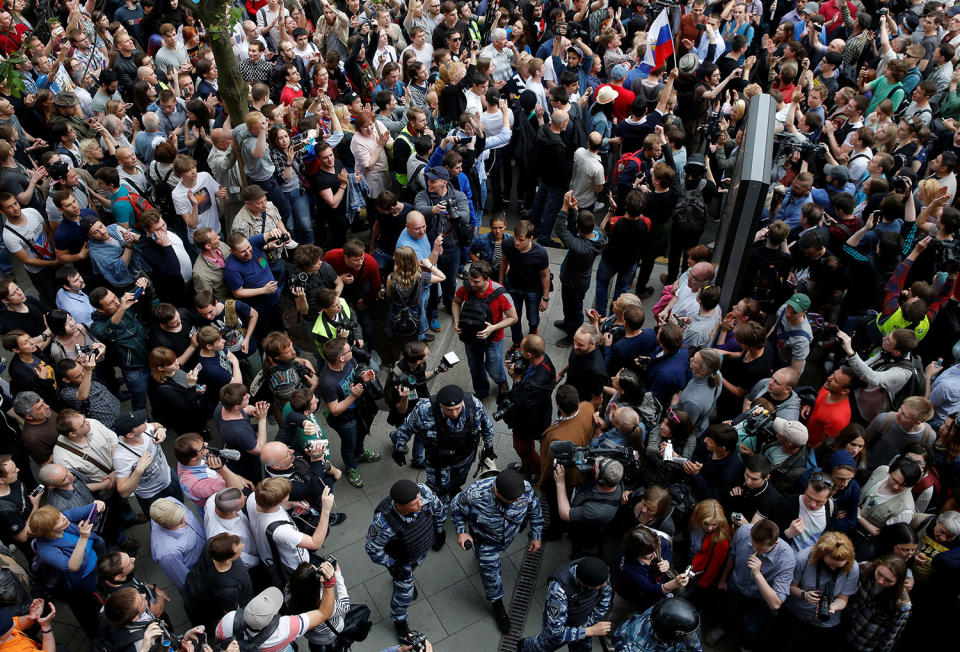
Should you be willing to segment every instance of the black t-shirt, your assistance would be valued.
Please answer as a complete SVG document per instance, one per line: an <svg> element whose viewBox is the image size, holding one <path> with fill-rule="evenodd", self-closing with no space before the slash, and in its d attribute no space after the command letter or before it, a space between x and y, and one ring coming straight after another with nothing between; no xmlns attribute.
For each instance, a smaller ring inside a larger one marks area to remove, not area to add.
<svg viewBox="0 0 960 652"><path fill-rule="evenodd" d="M357 364L355 360L350 360L341 371L335 371L326 364L318 374L318 382L317 393L324 404L340 401L350 394L351 385L355 384L353 380L354 374ZM348 418L355 414L359 402L355 401L343 412L336 416L331 415L327 420Z"/></svg>
<svg viewBox="0 0 960 652"><path fill-rule="evenodd" d="M406 218L408 213L415 208L409 203L403 202L401 212L395 216L391 213L385 214L376 209L375 217L380 229L376 247L386 254L393 255L397 241L401 234L405 228Z"/></svg>
<svg viewBox="0 0 960 652"><path fill-rule="evenodd" d="M572 351L568 361L569 365L566 378L568 383L574 386L577 390L581 401L589 401L602 394L604 386L608 378L606 365L600 348L596 348L591 352L583 355L579 355Z"/></svg>
<svg viewBox="0 0 960 652"><path fill-rule="evenodd" d="M636 262L640 253L640 248L648 231L647 221L642 218L634 220L622 215L612 219L607 228L609 240L603 254L603 260L617 268L624 268Z"/></svg>
<svg viewBox="0 0 960 652"><path fill-rule="evenodd" d="M177 308L180 314L181 326L179 332L169 332L162 329L159 325L152 328L150 334L150 349L160 346L170 348L178 356L184 353L189 347L191 343L191 335L197 331L193 326L193 318L188 311L182 308ZM196 352L184 366L189 369L196 364Z"/></svg>
<svg viewBox="0 0 960 652"><path fill-rule="evenodd" d="M540 277L540 272L549 267L549 257L544 247L537 243L533 243L531 249L524 253L518 251L513 240L505 240L502 248L504 257L509 262L509 269L506 279L506 285L509 290L532 291L542 291L542 283Z"/></svg>
<svg viewBox="0 0 960 652"><path fill-rule="evenodd" d="M10 493L6 496L0 497L0 539L5 543L10 543L26 526L26 520L31 510L31 504L27 495L27 491L22 482L18 480L10 485Z"/></svg>
<svg viewBox="0 0 960 652"><path fill-rule="evenodd" d="M767 347L759 357L746 363L742 357L728 356L724 358L722 369L723 378L735 386L749 392L759 381L769 377L775 360L773 350ZM719 400L717 408L718 414L724 418L731 418L741 413L743 397L737 397L729 392L723 391Z"/></svg>
<svg viewBox="0 0 960 652"><path fill-rule="evenodd" d="M3 311L3 332L8 332L17 329L22 330L27 333L32 337L36 337L45 331L46 327L44 321L43 316L48 310L39 300L27 295L25 304L29 310L25 313L21 313L13 311L9 309Z"/></svg>
<svg viewBox="0 0 960 652"><path fill-rule="evenodd" d="M318 219L323 218L333 222L346 222L346 194L345 190L339 204L333 208L319 195L322 190L329 189L334 195L339 191L340 182L339 173L345 168L341 161L335 160L335 173L330 173L323 170L318 170L311 180L315 187L315 192L318 196Z"/></svg>

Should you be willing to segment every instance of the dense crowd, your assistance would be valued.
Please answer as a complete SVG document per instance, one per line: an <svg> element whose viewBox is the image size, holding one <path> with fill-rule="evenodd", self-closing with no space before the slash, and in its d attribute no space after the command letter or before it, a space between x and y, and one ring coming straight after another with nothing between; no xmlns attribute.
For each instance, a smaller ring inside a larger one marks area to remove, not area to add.
<svg viewBox="0 0 960 652"><path fill-rule="evenodd" d="M0 286L2 346L10 355L0 389L0 556L0 651L64 649L53 632L56 612L70 609L96 650L290 650L298 638L316 652L363 648L371 611L349 599L350 572L323 550L329 530L350 519L370 520L364 551L392 577L389 613L402 651L432 649L408 619L416 571L448 543L474 552L491 614L504 635L523 626L505 603L500 558L522 532L533 555L545 544L571 546L570 562L550 571L540 634L519 640L517 651L591 650L595 639L618 651L700 650L702 641L742 649L901 650L944 629L960 587L960 340L960 211L955 206L960 154L960 7L936 0L791 1L488 0L252 0L220 3L226 19L204 26L194 3L177 0L4 0L0 13ZM733 196L751 101L775 102L771 184L730 305L720 299L736 273L711 250L720 223ZM370 513L334 511L334 494L364 487L361 465L410 464L426 481L398 480ZM222 100L217 39L228 39L247 93L247 114L235 120ZM393 428L389 461L365 442L379 411ZM509 427L518 462L497 466L495 420ZM137 578L137 555L151 555L173 591ZM470 387L432 382L461 360L466 358ZM193 629L176 632L165 605L181 601ZM456 345L441 358L428 346L445 329ZM553 362L544 337L549 331L570 355ZM539 322L552 300L563 307L552 328ZM149 521L150 541L135 540L126 530ZM558 276L551 273L549 248L564 249ZM651 280L659 257L667 271Z"/></svg>

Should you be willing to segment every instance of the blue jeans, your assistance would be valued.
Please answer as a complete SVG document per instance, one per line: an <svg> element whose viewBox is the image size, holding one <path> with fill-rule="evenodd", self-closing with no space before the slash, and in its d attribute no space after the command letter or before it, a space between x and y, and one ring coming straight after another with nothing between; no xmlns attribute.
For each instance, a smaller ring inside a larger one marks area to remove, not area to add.
<svg viewBox="0 0 960 652"><path fill-rule="evenodd" d="M537 236L541 240L551 240L556 219L563 203L563 199L567 186L555 187L546 185L541 181L538 185L532 209L531 220L536 227Z"/></svg>
<svg viewBox="0 0 960 652"><path fill-rule="evenodd" d="M273 177L262 180L258 180L248 179L248 184L257 184L266 194L268 200L274 203L278 210L281 217L285 223L290 215L290 208L287 198Z"/></svg>
<svg viewBox="0 0 960 652"><path fill-rule="evenodd" d="M0 240L0 272L11 277L14 273L11 261L11 256L4 244Z"/></svg>
<svg viewBox="0 0 960 652"><path fill-rule="evenodd" d="M465 346L466 356L473 384L474 391L478 398L483 398L489 395L490 385L487 377L488 373L497 385L507 382L507 378L503 360L503 339L484 345L471 344Z"/></svg>
<svg viewBox="0 0 960 652"><path fill-rule="evenodd" d="M623 268L618 268L611 265L601 258L597 271L594 307L602 316L607 314L608 304L608 290L611 279L615 276L617 277L612 298L613 302L628 289L637 263L633 263Z"/></svg>
<svg viewBox="0 0 960 652"><path fill-rule="evenodd" d="M122 369L122 374L128 390L131 394L131 405L133 410L138 410L145 409L147 404L147 388L150 375L147 368L130 370Z"/></svg>
<svg viewBox="0 0 960 652"><path fill-rule="evenodd" d="M364 452L364 441L368 431L366 426L358 416L355 410L347 412L346 416L331 416L327 418L328 423L337 433L341 440L341 457L345 470L349 471L357 468L358 464L357 459Z"/></svg>
<svg viewBox="0 0 960 652"><path fill-rule="evenodd" d="M314 236L310 206L310 198L302 187L292 191L280 191L284 198L286 210L279 207L281 215L285 215L285 224L288 230L292 232L295 240L300 244L314 244Z"/></svg>
<svg viewBox="0 0 960 652"><path fill-rule="evenodd" d="M378 266L381 278L385 282L387 275L392 271L394 263L393 256L385 253L380 248L376 248L373 253L373 256Z"/></svg>
<svg viewBox="0 0 960 652"><path fill-rule="evenodd" d="M524 307L526 307L527 315L527 322L531 333L537 329L540 322L539 304L543 296L542 290L530 291L508 289L515 306L519 320L511 326L511 336L513 345L519 345L523 337L521 321L523 317Z"/></svg>

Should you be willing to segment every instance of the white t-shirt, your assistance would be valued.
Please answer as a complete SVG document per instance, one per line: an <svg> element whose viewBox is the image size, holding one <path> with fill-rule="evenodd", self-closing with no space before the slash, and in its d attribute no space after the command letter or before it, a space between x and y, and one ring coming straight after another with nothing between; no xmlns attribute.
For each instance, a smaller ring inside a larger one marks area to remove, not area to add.
<svg viewBox="0 0 960 652"><path fill-rule="evenodd" d="M413 52L416 60L423 64L428 70L431 68L434 49L431 43L426 42L421 50L416 49L411 43L401 54L401 60L403 53L409 50Z"/></svg>
<svg viewBox="0 0 960 652"><path fill-rule="evenodd" d="M281 509L274 512L266 513L258 511L254 494L250 494L247 501L247 512L250 518L250 526L259 556L267 563L273 563L270 546L266 536L267 527L276 520L286 523L276 528L273 534L273 539L280 554L282 563L289 569L294 569L302 562L310 560L308 550L297 547L303 539L303 534L297 529L292 520L285 510Z"/></svg>
<svg viewBox="0 0 960 652"><path fill-rule="evenodd" d="M143 454L149 452L152 456L149 464L143 472L134 492L138 497L146 499L156 495L171 483L171 471L163 450L150 436L154 430L153 426L148 424L147 429L142 436L142 441L140 445L135 445L121 438L113 453L113 464L117 479L130 477Z"/></svg>
<svg viewBox="0 0 960 652"><path fill-rule="evenodd" d="M802 521L804 525L804 532L789 541L790 545L796 549L802 549L813 545L826 528L826 510L825 506L813 511L808 510L805 505L801 496L797 498L799 505L799 517Z"/></svg>
<svg viewBox="0 0 960 652"><path fill-rule="evenodd" d="M6 220L3 229L3 242L7 250L12 254L25 249L30 259L40 259L55 260L54 243L48 239L44 226L44 219L37 210L30 208L22 208L21 212L26 221L26 225L15 225ZM36 273L42 270L43 266L24 263L25 268L30 272ZM24 240L33 243L32 248ZM42 253L42 257L37 254Z"/></svg>
<svg viewBox="0 0 960 652"><path fill-rule="evenodd" d="M222 518L217 514L214 497L210 497L204 505L204 527L208 540L217 535L223 533L233 534L239 536L245 544L241 557L243 564L248 568L254 567L260 562L257 553L256 541L252 535L246 515L241 510L235 518Z"/></svg>
<svg viewBox="0 0 960 652"><path fill-rule="evenodd" d="M291 643L307 633L309 624L307 619L304 615L281 616L277 628L258 649L268 652L288 650ZM221 640L225 640L233 636L233 624L236 611L232 611L221 619L216 628L216 637ZM253 638L254 632L249 629L246 636Z"/></svg>
<svg viewBox="0 0 960 652"><path fill-rule="evenodd" d="M176 234L171 231L167 231L167 236L176 255L180 266L180 274L185 283L190 281L192 277L192 264L186 250L182 239Z"/></svg>
<svg viewBox="0 0 960 652"><path fill-rule="evenodd" d="M295 43L294 50L295 55L299 57L308 65L318 53L316 47L312 42L308 41L308 47L304 49L300 49Z"/></svg>
<svg viewBox="0 0 960 652"><path fill-rule="evenodd" d="M192 240L193 234L197 229L206 227L212 229L220 235L221 229L216 200L216 194L220 187L219 185L208 172L198 172L196 183L192 189L186 187L181 180L173 190L172 195L175 210L179 216L192 211L192 205L188 196L188 191L192 190L194 195L198 202L198 220L196 229L188 227L188 237Z"/></svg>

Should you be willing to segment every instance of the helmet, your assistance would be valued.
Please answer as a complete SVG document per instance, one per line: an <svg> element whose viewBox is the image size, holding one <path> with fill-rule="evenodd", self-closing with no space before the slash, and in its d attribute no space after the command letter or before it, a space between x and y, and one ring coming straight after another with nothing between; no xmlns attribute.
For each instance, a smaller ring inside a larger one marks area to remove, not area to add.
<svg viewBox="0 0 960 652"><path fill-rule="evenodd" d="M675 643L679 642L688 635L696 631L700 624L700 615L690 602L682 598L670 597L659 602L653 607L650 619L654 631L664 643Z"/></svg>

